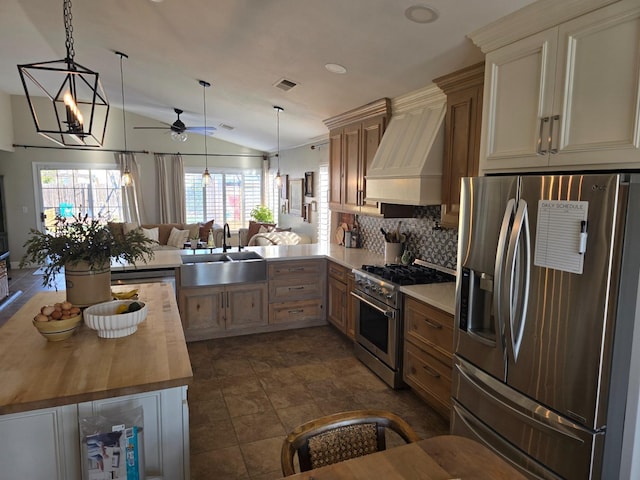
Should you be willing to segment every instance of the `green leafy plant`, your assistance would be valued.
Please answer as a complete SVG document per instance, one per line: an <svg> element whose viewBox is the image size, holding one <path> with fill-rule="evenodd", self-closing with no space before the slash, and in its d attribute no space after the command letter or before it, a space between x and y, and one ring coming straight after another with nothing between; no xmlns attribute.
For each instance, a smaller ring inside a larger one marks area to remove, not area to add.
<svg viewBox="0 0 640 480"><path fill-rule="evenodd" d="M87 214L75 216L69 218L56 216L51 233L44 233L38 230L31 229L29 233L30 237L23 245L27 249L19 264L20 268L33 264L43 266L43 286L48 287L55 284L55 277L66 264L74 265L80 262L86 262L90 268L102 268L114 259L132 264L141 260L145 262L154 255L151 245L155 242L144 235L140 229L136 229L124 234L114 236L107 224L95 219L90 219Z"/></svg>
<svg viewBox="0 0 640 480"><path fill-rule="evenodd" d="M268 207L264 205L259 205L250 210L250 215L255 221L263 223L273 223L274 220L272 210Z"/></svg>

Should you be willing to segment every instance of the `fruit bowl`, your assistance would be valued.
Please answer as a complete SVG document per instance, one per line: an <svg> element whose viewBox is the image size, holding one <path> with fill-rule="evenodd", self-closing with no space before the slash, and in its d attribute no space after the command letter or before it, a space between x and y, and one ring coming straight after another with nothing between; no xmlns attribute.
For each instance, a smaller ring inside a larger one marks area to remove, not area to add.
<svg viewBox="0 0 640 480"><path fill-rule="evenodd" d="M93 305L85 309L83 313L85 324L90 328L97 331L98 336L102 338L118 338L130 335L136 332L139 324L146 319L148 311L146 304L143 302L135 300L116 300ZM141 308L135 311L122 313L118 312L134 303L139 304Z"/></svg>
<svg viewBox="0 0 640 480"><path fill-rule="evenodd" d="M75 316L60 320L40 321L33 320L33 324L40 334L49 341L53 342L65 340L73 334L79 325L82 319L82 313L80 313Z"/></svg>

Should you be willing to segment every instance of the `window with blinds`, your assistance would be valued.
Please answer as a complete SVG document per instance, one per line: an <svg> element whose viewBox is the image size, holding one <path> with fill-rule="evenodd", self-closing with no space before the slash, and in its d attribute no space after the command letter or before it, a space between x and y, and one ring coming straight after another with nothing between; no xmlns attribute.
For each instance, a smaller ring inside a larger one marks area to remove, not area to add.
<svg viewBox="0 0 640 480"><path fill-rule="evenodd" d="M204 222L214 219L215 223L222 225L227 222L232 230L237 230L248 225L251 209L261 204L261 174L252 172L216 172L210 170L212 180L209 186L203 187L202 182L202 172L185 171L185 188L186 222L191 223Z"/></svg>

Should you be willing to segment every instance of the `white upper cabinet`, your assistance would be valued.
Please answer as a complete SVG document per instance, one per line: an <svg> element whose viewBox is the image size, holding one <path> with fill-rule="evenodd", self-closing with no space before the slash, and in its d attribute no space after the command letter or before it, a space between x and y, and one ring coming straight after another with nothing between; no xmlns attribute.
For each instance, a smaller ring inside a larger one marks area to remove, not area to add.
<svg viewBox="0 0 640 480"><path fill-rule="evenodd" d="M640 4L635 0L623 0L499 48L487 53L486 64L480 169L481 173L518 171L569 170L607 168L640 168Z"/></svg>

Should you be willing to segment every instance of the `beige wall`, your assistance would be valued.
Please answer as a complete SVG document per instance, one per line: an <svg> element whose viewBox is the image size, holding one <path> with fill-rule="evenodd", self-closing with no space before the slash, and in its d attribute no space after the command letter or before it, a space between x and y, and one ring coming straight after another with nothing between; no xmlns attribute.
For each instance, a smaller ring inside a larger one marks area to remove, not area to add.
<svg viewBox="0 0 640 480"><path fill-rule="evenodd" d="M77 151L65 149L54 149L18 148L13 152L2 151L2 141L8 141L0 135L0 175L4 176L7 221L12 268L16 266L24 252L22 245L27 239L29 229L36 228L39 212L35 211L35 184L33 164L38 162L47 163L82 163L115 165L113 153L101 151ZM169 135L160 130L132 130L135 125L153 125L157 122L132 114L127 114L127 146L129 150L148 150L150 154L136 154L142 177L141 186L143 193L145 211L150 222L156 222L158 218L155 166L153 152L203 153L204 149L204 137L192 134L185 143L174 143ZM55 147L55 143L37 134L24 96L10 96L10 101L13 126L14 138L9 143ZM209 137L207 145L209 153L258 155L258 157L209 157L209 167L262 168L261 152ZM124 145L122 122L122 111L111 107L109 119L104 149L122 149ZM185 156L184 161L185 167L194 166L204 168L204 156ZM3 115L3 98L0 94L0 132L5 129L6 111Z"/></svg>
<svg viewBox="0 0 640 480"><path fill-rule="evenodd" d="M11 103L11 96L3 92L0 92L0 150L11 151L13 150L12 143L13 145L13 127Z"/></svg>
<svg viewBox="0 0 640 480"><path fill-rule="evenodd" d="M328 148L321 148L311 149L309 144L289 150L281 152L280 165L281 174L289 174L289 180L294 179L304 179L304 173L310 171L314 173L314 197L304 197L303 200L306 204L315 201L317 205L319 201L318 185L319 165L328 163L328 158L329 152ZM296 231L309 236L316 243L317 239L318 212L311 212L311 222L309 223L303 221L302 217L286 214L279 213L279 226L286 228L291 227ZM326 139L316 139L316 143L326 142ZM278 167L273 162L272 167Z"/></svg>

